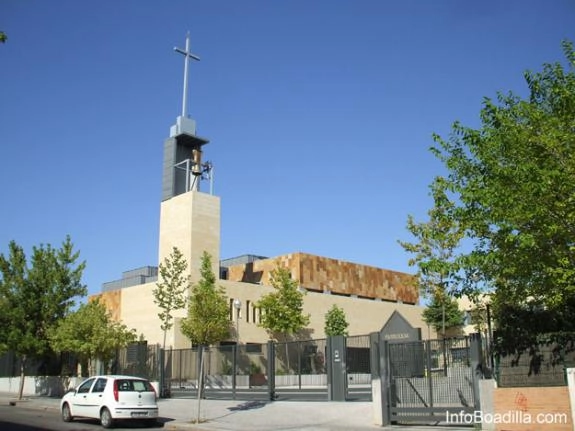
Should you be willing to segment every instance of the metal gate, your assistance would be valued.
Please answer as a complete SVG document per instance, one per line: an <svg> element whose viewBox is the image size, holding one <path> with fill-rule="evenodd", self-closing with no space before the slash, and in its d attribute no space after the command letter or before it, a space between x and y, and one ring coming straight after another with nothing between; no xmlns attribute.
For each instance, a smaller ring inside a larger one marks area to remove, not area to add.
<svg viewBox="0 0 575 431"><path fill-rule="evenodd" d="M369 335L361 335L359 336L351 336L345 337L345 345L346 377L347 381L345 387L346 392L345 397L346 401L372 401L372 388L371 384L372 380L371 359L371 343Z"/></svg>
<svg viewBox="0 0 575 431"><path fill-rule="evenodd" d="M469 337L399 343L386 343L387 362L389 371L388 399L389 403L389 416L392 423L453 423L461 422L464 415L478 409L478 393L475 355L480 356L479 352L475 352L477 340Z"/></svg>
<svg viewBox="0 0 575 431"><path fill-rule="evenodd" d="M328 401L328 384L326 372L327 339L314 339L316 340L296 341L274 344L274 361L273 365L274 377L274 395L276 399L283 400L316 401Z"/></svg>
<svg viewBox="0 0 575 431"><path fill-rule="evenodd" d="M267 344L241 346L231 345L199 349L165 350L164 367L164 379L169 390L169 396L180 398L196 398L198 394L198 386L199 376L203 374L203 398L218 399L270 400L270 391L267 376ZM203 353L203 370L200 374L200 357Z"/></svg>

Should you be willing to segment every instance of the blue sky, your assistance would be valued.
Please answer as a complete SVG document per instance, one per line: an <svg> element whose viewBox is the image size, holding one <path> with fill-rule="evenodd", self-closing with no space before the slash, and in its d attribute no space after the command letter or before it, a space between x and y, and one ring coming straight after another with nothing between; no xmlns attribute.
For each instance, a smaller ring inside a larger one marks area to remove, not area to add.
<svg viewBox="0 0 575 431"><path fill-rule="evenodd" d="M408 256L396 241L410 238L405 226L408 213L423 221L430 202L427 185L444 170L428 151L434 132L446 137L454 120L478 127L482 99L509 90L525 95L524 70L538 70L544 62L562 61L561 39L575 40L575 1L373 1L367 0L217 1L84 1L0 0L0 29L8 33L8 42L0 46L0 252L5 253L10 240L15 240L29 252L34 244L47 243L58 246L68 233L87 264L84 280L91 294L101 291L101 283L119 278L123 271L157 263L163 143L182 108L183 59L172 47L184 46L186 31L190 31L193 52L202 58L190 68L189 114L198 122L198 134L211 140L203 156L214 163L215 191L222 204L221 258L247 253L274 256L298 251L408 272Z"/></svg>

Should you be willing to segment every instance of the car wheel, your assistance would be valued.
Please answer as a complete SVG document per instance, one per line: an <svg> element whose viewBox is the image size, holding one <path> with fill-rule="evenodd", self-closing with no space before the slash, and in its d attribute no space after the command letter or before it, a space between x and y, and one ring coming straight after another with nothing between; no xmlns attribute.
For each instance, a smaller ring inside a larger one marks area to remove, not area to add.
<svg viewBox="0 0 575 431"><path fill-rule="evenodd" d="M109 410L105 407L101 410L100 415L100 421L103 428L111 428L113 425L113 419Z"/></svg>
<svg viewBox="0 0 575 431"><path fill-rule="evenodd" d="M69 405L67 403L62 406L61 416L62 414L62 420L65 422L71 422L73 419Z"/></svg>

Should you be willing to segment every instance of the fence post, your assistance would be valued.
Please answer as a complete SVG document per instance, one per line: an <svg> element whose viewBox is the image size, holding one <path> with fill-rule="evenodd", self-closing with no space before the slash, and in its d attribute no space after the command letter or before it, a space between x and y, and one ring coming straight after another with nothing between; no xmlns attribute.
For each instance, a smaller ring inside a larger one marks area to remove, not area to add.
<svg viewBox="0 0 575 431"><path fill-rule="evenodd" d="M275 388L275 343L270 340L267 343L267 374L268 392L268 396L271 401L273 401L276 399Z"/></svg>
<svg viewBox="0 0 575 431"><path fill-rule="evenodd" d="M481 408L479 381L483 376L483 367L482 342L480 333L474 333L469 335L470 345L470 362L473 384L473 391L475 403L475 410L479 411Z"/></svg>
<svg viewBox="0 0 575 431"><path fill-rule="evenodd" d="M302 360L302 355L301 342L299 341L297 342L298 362L298 385L300 390L302 386L302 369L301 364Z"/></svg>
<svg viewBox="0 0 575 431"><path fill-rule="evenodd" d="M432 341L428 339L423 342L424 343L425 361L425 370L427 374L427 381L429 389L429 406L432 407L434 406L433 380L432 365L432 352L433 350L431 345ZM445 343L445 339L442 340L443 346L443 352L444 372L444 376L448 375L447 374L446 370Z"/></svg>
<svg viewBox="0 0 575 431"><path fill-rule="evenodd" d="M233 354L232 375L232 399L236 399L237 376L238 351L238 349L239 345L237 344L232 346L233 350Z"/></svg>

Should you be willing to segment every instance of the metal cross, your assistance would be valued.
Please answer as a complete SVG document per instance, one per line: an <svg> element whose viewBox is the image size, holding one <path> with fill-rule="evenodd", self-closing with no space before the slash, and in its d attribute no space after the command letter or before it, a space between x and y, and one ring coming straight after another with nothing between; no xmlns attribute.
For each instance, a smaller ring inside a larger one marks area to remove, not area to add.
<svg viewBox="0 0 575 431"><path fill-rule="evenodd" d="M186 39L185 51L177 47L174 47L174 50L179 53L183 54L185 58L184 75L183 103L182 106L182 117L187 118L187 107L188 73L188 64L190 59L200 61L199 57L191 53L190 48L190 35L188 31Z"/></svg>

